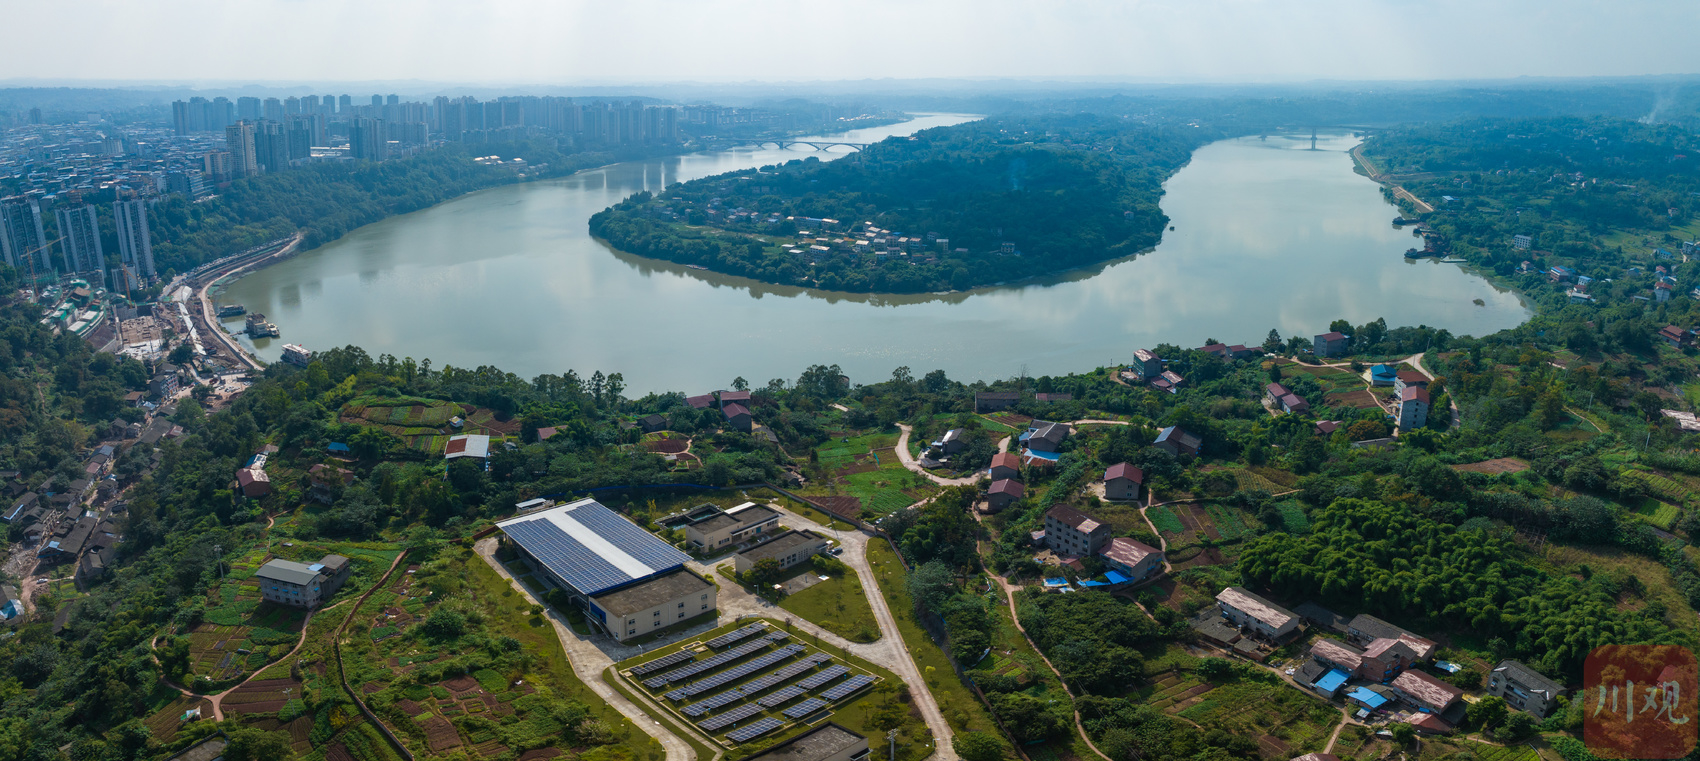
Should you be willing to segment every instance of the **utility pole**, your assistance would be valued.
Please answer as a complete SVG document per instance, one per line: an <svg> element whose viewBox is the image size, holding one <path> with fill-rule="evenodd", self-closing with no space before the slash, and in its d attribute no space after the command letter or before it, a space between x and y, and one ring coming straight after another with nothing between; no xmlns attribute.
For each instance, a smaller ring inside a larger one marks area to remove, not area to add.
<svg viewBox="0 0 1700 761"><path fill-rule="evenodd" d="M890 761L895 761L895 741L898 735L898 730L893 729L887 732L887 737L890 744L889 757Z"/></svg>

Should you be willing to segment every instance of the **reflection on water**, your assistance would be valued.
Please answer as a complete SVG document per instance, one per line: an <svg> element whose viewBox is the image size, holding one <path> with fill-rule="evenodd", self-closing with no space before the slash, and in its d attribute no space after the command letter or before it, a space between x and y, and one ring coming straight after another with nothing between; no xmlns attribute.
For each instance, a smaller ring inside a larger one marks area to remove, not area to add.
<svg viewBox="0 0 1700 761"><path fill-rule="evenodd" d="M1392 325L1423 323L1477 336L1518 324L1528 314L1517 298L1451 265L1402 259L1416 239L1388 224L1397 211L1383 201L1376 185L1352 172L1350 135L1323 135L1313 152L1307 136L1234 139L1206 146L1167 184L1162 206L1175 227L1154 251L1023 285L949 294L879 295L834 293L771 285L616 252L588 235L587 217L633 193L731 170L820 154L798 150L746 149L613 165L557 180L496 188L362 228L335 242L234 283L224 298L265 313L282 329L283 339L258 346L260 356L275 359L284 340L316 349L345 345L468 367L491 364L524 376L575 369L623 372L633 395L655 390L703 391L727 386L733 378L795 378L808 364L840 364L857 383L881 380L902 364L919 374L939 367L962 381L1012 376L1024 365L1036 375L1084 370L1128 359L1134 349L1161 343L1260 342L1270 328L1308 336L1340 317L1358 324L1382 316ZM858 143L968 119L943 114L838 136Z"/></svg>

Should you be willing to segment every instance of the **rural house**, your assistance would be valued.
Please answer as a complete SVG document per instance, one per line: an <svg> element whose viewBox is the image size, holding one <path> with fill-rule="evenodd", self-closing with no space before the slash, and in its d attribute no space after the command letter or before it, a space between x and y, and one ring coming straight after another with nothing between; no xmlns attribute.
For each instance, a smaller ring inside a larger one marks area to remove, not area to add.
<svg viewBox="0 0 1700 761"><path fill-rule="evenodd" d="M1107 468L1104 475L1105 498L1113 500L1133 500L1138 499L1143 481L1143 470L1122 461Z"/></svg>
<svg viewBox="0 0 1700 761"><path fill-rule="evenodd" d="M1071 434L1070 426L1066 423L1058 423L1036 420L1026 434L1022 436L1023 443L1031 450L1043 452L1056 452L1060 450L1062 444Z"/></svg>
<svg viewBox="0 0 1700 761"><path fill-rule="evenodd" d="M1013 408L1020 398L1020 394L1016 392L978 392L975 396L975 412L982 413L1003 410Z"/></svg>
<svg viewBox="0 0 1700 761"><path fill-rule="evenodd" d="M1279 640L1297 631L1300 624L1300 618L1289 611L1241 587L1235 586L1224 589L1217 597L1218 608L1222 616L1229 621L1266 639Z"/></svg>
<svg viewBox="0 0 1700 761"><path fill-rule="evenodd" d="M1395 677L1389 686L1401 700L1422 712L1438 714L1443 713L1462 698L1463 691L1428 674L1417 670L1408 670Z"/></svg>
<svg viewBox="0 0 1700 761"><path fill-rule="evenodd" d="M1110 527L1071 507L1059 505L1052 508L1045 515L1044 528L1047 546L1055 553L1080 557L1098 553L1110 539Z"/></svg>
<svg viewBox="0 0 1700 761"><path fill-rule="evenodd" d="M1124 537L1117 537L1110 540L1101 553L1107 565L1134 581L1142 581L1161 572L1164 568L1164 555L1161 551L1135 539Z"/></svg>
<svg viewBox="0 0 1700 761"><path fill-rule="evenodd" d="M318 563L308 564L275 558L262 565L255 574L265 601L305 608L313 608L332 596L348 578L351 572L351 564L348 558L338 555L325 555Z"/></svg>
<svg viewBox="0 0 1700 761"><path fill-rule="evenodd" d="M753 420L749 410L742 405L737 403L723 405L722 412L729 428L748 433L753 430Z"/></svg>
<svg viewBox="0 0 1700 761"><path fill-rule="evenodd" d="M1024 486L1019 482L1008 479L993 481L988 490L987 497L988 505L992 511L1002 510L1023 497L1024 493Z"/></svg>
<svg viewBox="0 0 1700 761"><path fill-rule="evenodd" d="M763 560L770 559L777 561L781 569L788 569L828 549L828 539L809 530L791 530L763 543L739 553L734 558L734 570L738 573L745 573L754 568L755 564Z"/></svg>
<svg viewBox="0 0 1700 761"><path fill-rule="evenodd" d="M1426 388L1413 386L1404 390L1400 397L1398 420L1398 425L1401 430L1411 430L1422 427L1426 424L1429 411L1430 399Z"/></svg>
<svg viewBox="0 0 1700 761"><path fill-rule="evenodd" d="M1563 686L1515 660L1503 660L1489 674L1486 690L1487 695L1502 697L1511 708L1524 711L1540 718L1545 718L1554 706L1557 698L1565 692Z"/></svg>
<svg viewBox="0 0 1700 761"><path fill-rule="evenodd" d="M995 455L992 459L988 472L989 478L994 482L1002 480L1013 479L1019 477L1020 457L1015 454L1006 452Z"/></svg>
<svg viewBox="0 0 1700 761"><path fill-rule="evenodd" d="M1129 366L1136 376L1145 381L1149 381L1159 376L1163 371L1163 362L1154 352L1144 349L1134 351L1134 362Z"/></svg>
<svg viewBox="0 0 1700 761"><path fill-rule="evenodd" d="M1201 438L1174 425L1161 430L1152 445L1163 450L1177 458L1184 456L1198 456L1201 446Z"/></svg>
<svg viewBox="0 0 1700 761"><path fill-rule="evenodd" d="M1331 357L1342 356L1347 352L1349 341L1348 337L1336 330L1313 336L1313 353L1319 357Z"/></svg>

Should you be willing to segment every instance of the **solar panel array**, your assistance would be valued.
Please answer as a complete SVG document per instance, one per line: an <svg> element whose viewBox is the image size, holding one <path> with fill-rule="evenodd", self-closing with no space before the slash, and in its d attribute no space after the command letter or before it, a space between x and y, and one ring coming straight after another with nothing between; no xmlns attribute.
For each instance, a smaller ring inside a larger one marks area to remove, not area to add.
<svg viewBox="0 0 1700 761"><path fill-rule="evenodd" d="M765 626L757 624L749 626L733 631L709 641L705 644L711 648L720 648L759 633L765 630Z"/></svg>
<svg viewBox="0 0 1700 761"><path fill-rule="evenodd" d="M765 636L765 639L769 641L776 642L782 641L788 638L789 634L782 631L775 631Z"/></svg>
<svg viewBox="0 0 1700 761"><path fill-rule="evenodd" d="M830 701L836 701L849 695L874 682L874 677L867 675L857 675L821 693L820 698Z"/></svg>
<svg viewBox="0 0 1700 761"><path fill-rule="evenodd" d="M781 689L761 698L757 702L766 708L773 708L806 694L804 690L794 685Z"/></svg>
<svg viewBox="0 0 1700 761"><path fill-rule="evenodd" d="M632 668L631 672L633 676L640 676L694 659L695 654L687 650L682 650Z"/></svg>
<svg viewBox="0 0 1700 761"><path fill-rule="evenodd" d="M758 641L735 648L703 660L695 662L644 681L644 686L650 689L656 689L666 685L712 669L762 650L769 645L763 641Z"/></svg>
<svg viewBox="0 0 1700 761"><path fill-rule="evenodd" d="M849 669L842 665L833 665L797 683L797 686L806 690L813 690L829 683L849 673Z"/></svg>
<svg viewBox="0 0 1700 761"><path fill-rule="evenodd" d="M715 731L741 720L761 713L762 709L756 704L747 704L696 723L699 727L706 731Z"/></svg>
<svg viewBox="0 0 1700 761"><path fill-rule="evenodd" d="M715 695L696 703L683 707L680 712L694 718L705 714L713 709L739 701L745 697L745 693L739 689L733 689Z"/></svg>
<svg viewBox="0 0 1700 761"><path fill-rule="evenodd" d="M759 721L728 733L727 737L735 742L742 743L781 728L783 724L777 720L770 718L764 718Z"/></svg>
<svg viewBox="0 0 1700 761"><path fill-rule="evenodd" d="M666 694L670 700L681 700L759 672L771 666L805 651L803 646L794 644L744 663L737 665L718 673Z"/></svg>

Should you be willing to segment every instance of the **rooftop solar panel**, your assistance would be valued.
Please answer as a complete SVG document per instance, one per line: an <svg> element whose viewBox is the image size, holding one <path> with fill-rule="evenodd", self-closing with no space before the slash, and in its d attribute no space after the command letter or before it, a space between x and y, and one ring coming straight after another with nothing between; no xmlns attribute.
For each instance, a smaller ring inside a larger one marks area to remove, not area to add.
<svg viewBox="0 0 1700 761"><path fill-rule="evenodd" d="M696 723L701 729L712 732L749 717L758 715L762 710L760 706L753 704L746 704Z"/></svg>
<svg viewBox="0 0 1700 761"><path fill-rule="evenodd" d="M630 673L634 676L642 676L672 666L695 659L695 653L687 650L682 650L658 659L641 664L632 668Z"/></svg>
<svg viewBox="0 0 1700 761"><path fill-rule="evenodd" d="M733 731L727 734L727 738L735 742L742 743L781 728L783 724L774 718L764 718L759 721Z"/></svg>
<svg viewBox="0 0 1700 761"><path fill-rule="evenodd" d="M849 669L842 665L833 665L809 677L798 682L797 686L807 690L817 689L849 673Z"/></svg>
<svg viewBox="0 0 1700 761"><path fill-rule="evenodd" d="M836 701L849 695L874 682L873 676L865 675L856 675L835 686L824 691L820 694L820 698L830 701Z"/></svg>
<svg viewBox="0 0 1700 761"><path fill-rule="evenodd" d="M582 593L592 595L681 566L688 556L594 500L588 499L499 523L505 533L558 577Z"/></svg>
<svg viewBox="0 0 1700 761"><path fill-rule="evenodd" d="M718 648L726 646L764 631L766 627L758 624L744 627L721 636L709 641L705 644L711 648Z"/></svg>
<svg viewBox="0 0 1700 761"><path fill-rule="evenodd" d="M793 685L781 689L761 698L757 702L761 705L768 708L776 707L806 694L804 690Z"/></svg>
<svg viewBox="0 0 1700 761"><path fill-rule="evenodd" d="M818 698L810 698L782 712L787 718L795 719L799 719L812 713L828 706L828 703Z"/></svg>

